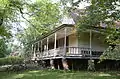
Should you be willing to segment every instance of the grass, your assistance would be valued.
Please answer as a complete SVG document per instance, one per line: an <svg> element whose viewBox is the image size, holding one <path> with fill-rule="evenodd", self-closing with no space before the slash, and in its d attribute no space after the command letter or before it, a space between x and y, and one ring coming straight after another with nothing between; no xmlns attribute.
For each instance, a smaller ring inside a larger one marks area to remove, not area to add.
<svg viewBox="0 0 120 79"><path fill-rule="evenodd" d="M33 71L29 71L21 72L15 73L17 72L9 72L11 73L5 72L0 72L0 79L120 79L120 75L119 72L95 72L81 71L77 72L79 71L74 72L70 71L69 72L54 70L35 70Z"/></svg>

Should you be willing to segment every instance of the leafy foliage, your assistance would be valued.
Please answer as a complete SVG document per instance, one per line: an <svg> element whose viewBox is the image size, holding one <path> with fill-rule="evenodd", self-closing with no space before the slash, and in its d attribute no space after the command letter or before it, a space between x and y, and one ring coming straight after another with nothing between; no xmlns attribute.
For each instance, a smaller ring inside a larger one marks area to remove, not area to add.
<svg viewBox="0 0 120 79"><path fill-rule="evenodd" d="M25 20L28 22L28 28L26 28L23 32L19 33L18 34L17 36L19 40L20 40L24 47L24 49L23 49L26 53L30 53L32 50L32 42L39 39L40 37L41 36L46 33L53 29L53 27L54 29L56 25L59 24L60 20L61 15L60 17L59 3L53 3L49 0L39 0L34 3L27 6L27 12L29 13L28 16L30 18Z"/></svg>
<svg viewBox="0 0 120 79"><path fill-rule="evenodd" d="M120 8L119 10L120 5L120 1L118 0L79 0L75 2L73 1L75 0L70 0L70 3L74 6L72 10L78 9L79 5L79 4L81 1L85 1L91 4L89 5L91 6L87 6L85 10L82 11L82 15L80 12L79 20L77 24L78 28L78 33L80 29L81 31L81 29L85 31L87 29L95 30L94 29L95 27L100 28L100 29L99 31L105 35L106 36L105 40L106 40L105 42L111 47L109 48L104 52L104 53L106 57L108 53L108 57L113 59L113 58L114 57L115 57L114 59L118 59L120 58L115 54L120 55L119 52L120 52L119 48L120 42L120 28L118 28L116 27L116 23L114 22L119 22L120 18ZM101 30L102 27L105 30ZM109 56L113 56L112 57L111 57ZM103 56L102 57L103 59Z"/></svg>
<svg viewBox="0 0 120 79"><path fill-rule="evenodd" d="M114 50L110 45L105 51L101 57L101 60L108 59L116 60L120 60L120 46L115 46Z"/></svg>
<svg viewBox="0 0 120 79"><path fill-rule="evenodd" d="M7 49L6 41L4 39L0 39L0 58L5 57L9 52Z"/></svg>
<svg viewBox="0 0 120 79"><path fill-rule="evenodd" d="M5 36L7 37L11 36L10 28L11 29L13 25L13 21L14 23L17 22L19 20L19 16L18 16L20 12L21 8L22 10L23 8L22 9L24 1L22 0L0 0L0 36L4 37Z"/></svg>
<svg viewBox="0 0 120 79"><path fill-rule="evenodd" d="M19 57L8 57L4 58L0 58L0 65L10 65L19 64L23 63L23 58Z"/></svg>
<svg viewBox="0 0 120 79"><path fill-rule="evenodd" d="M107 31L106 37L107 35L106 40L106 42L111 46L114 48L114 46L119 45L120 45L120 28L109 28Z"/></svg>
<svg viewBox="0 0 120 79"><path fill-rule="evenodd" d="M20 14L24 14L22 12L24 6L28 4L27 3L26 1L28 0L0 0L0 41L1 45L0 46L1 46L0 51L0 57L2 57L6 56L6 52L9 52L7 51L11 52L9 48L9 50L7 49L7 45L9 41L7 40L9 39L13 36L14 36L12 33L13 29L12 31L11 29L19 28L17 27L20 23L21 22L20 18L21 20Z"/></svg>

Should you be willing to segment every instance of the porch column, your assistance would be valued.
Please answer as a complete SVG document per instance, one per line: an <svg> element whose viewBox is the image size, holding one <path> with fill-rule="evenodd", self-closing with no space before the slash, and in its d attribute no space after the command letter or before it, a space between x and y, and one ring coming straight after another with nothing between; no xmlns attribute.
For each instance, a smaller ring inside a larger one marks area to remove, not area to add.
<svg viewBox="0 0 120 79"><path fill-rule="evenodd" d="M49 38L47 36L47 55L49 55L48 48L49 42Z"/></svg>
<svg viewBox="0 0 120 79"><path fill-rule="evenodd" d="M35 53L36 49L36 45L34 45L33 48L34 55L33 58L36 58L36 54Z"/></svg>
<svg viewBox="0 0 120 79"><path fill-rule="evenodd" d="M32 43L31 52L30 57L32 57L34 53L34 50L33 45Z"/></svg>
<svg viewBox="0 0 120 79"><path fill-rule="evenodd" d="M57 33L55 33L55 37L54 44L54 49L56 49L56 45Z"/></svg>
<svg viewBox="0 0 120 79"><path fill-rule="evenodd" d="M67 28L65 26L64 32L65 36L64 34L64 57L66 54L66 34Z"/></svg>
<svg viewBox="0 0 120 79"><path fill-rule="evenodd" d="M64 54L62 60L62 62L64 70L69 70L68 64L66 58L65 59L66 51L66 34L67 28L65 26L64 33Z"/></svg>
<svg viewBox="0 0 120 79"><path fill-rule="evenodd" d="M42 39L41 42L41 57L43 57L42 46Z"/></svg>
<svg viewBox="0 0 120 79"><path fill-rule="evenodd" d="M94 60L92 58L92 30L90 28L90 41L89 39L90 43L90 60L88 60L88 70L93 71L95 71L95 67Z"/></svg>
<svg viewBox="0 0 120 79"><path fill-rule="evenodd" d="M40 42L38 40L37 47L37 54L36 54L39 59L40 56L39 45Z"/></svg>
<svg viewBox="0 0 120 79"><path fill-rule="evenodd" d="M37 51L39 52L39 41L38 43L38 47Z"/></svg>
<svg viewBox="0 0 120 79"><path fill-rule="evenodd" d="M41 53L40 56L41 54L41 65L44 69L45 66L45 63L43 59L43 54L42 49L43 49L42 45L43 41L41 39L40 43L41 41L41 51L40 49Z"/></svg>
<svg viewBox="0 0 120 79"><path fill-rule="evenodd" d="M55 57L56 53L56 43L57 37L57 33L55 33L55 37L54 44L54 53L53 53Z"/></svg>
<svg viewBox="0 0 120 79"><path fill-rule="evenodd" d="M34 50L33 45L32 43L32 52L31 50L32 54L34 52L33 48Z"/></svg>
<svg viewBox="0 0 120 79"><path fill-rule="evenodd" d="M90 59L92 59L92 30L90 28Z"/></svg>

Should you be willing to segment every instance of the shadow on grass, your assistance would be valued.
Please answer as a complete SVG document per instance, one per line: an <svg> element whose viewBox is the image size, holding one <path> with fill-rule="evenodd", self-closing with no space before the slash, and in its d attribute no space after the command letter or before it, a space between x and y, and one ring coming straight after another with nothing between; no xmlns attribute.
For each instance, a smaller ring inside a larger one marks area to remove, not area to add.
<svg viewBox="0 0 120 79"><path fill-rule="evenodd" d="M4 73L6 72L2 73L4 75L7 75L5 76L0 78L1 79L120 79L120 76L115 75L119 72L115 73L117 72L114 73L114 72L111 73L110 71L109 73L105 72L95 72L81 71L74 72L72 71L68 71L68 72L60 70L59 71L57 70L35 70L33 71L27 71L19 73L14 73L16 72L12 73L8 73L10 74L6 73L6 74ZM0 72L0 76L1 74Z"/></svg>

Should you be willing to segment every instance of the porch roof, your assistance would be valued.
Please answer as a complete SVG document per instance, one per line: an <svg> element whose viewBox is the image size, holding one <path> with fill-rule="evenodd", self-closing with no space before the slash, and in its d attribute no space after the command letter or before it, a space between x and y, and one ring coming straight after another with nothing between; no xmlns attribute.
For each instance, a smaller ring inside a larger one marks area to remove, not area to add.
<svg viewBox="0 0 120 79"><path fill-rule="evenodd" d="M37 39L37 40L33 42L34 44L43 39L47 37L56 32L65 27L74 27L74 24L62 24L62 25L57 27L49 32L45 34L41 37Z"/></svg>

